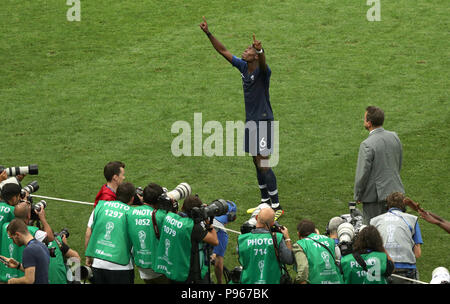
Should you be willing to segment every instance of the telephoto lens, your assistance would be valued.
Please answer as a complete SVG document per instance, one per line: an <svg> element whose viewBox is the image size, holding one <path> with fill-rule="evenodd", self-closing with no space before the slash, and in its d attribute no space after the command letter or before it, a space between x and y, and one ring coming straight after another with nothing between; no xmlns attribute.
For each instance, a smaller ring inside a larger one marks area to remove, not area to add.
<svg viewBox="0 0 450 304"><path fill-rule="evenodd" d="M0 166L0 172L5 171L6 171L8 176L27 175L25 174L36 175L38 174L38 165L34 164L26 166L21 166L15 167L5 168L2 166Z"/></svg>
<svg viewBox="0 0 450 304"><path fill-rule="evenodd" d="M213 216L219 216L227 214L228 210L229 207L227 202L226 201L222 199L219 199L212 202L212 203L205 207L205 213L208 217Z"/></svg>
<svg viewBox="0 0 450 304"><path fill-rule="evenodd" d="M173 200L178 201L185 198L191 194L191 189L190 185L184 182L182 183L180 183L175 189L171 191L166 193L168 197L169 197Z"/></svg>
<svg viewBox="0 0 450 304"><path fill-rule="evenodd" d="M354 228L352 224L348 223L344 223L340 225L339 226L337 230L338 236L338 238L340 243L349 242L351 242L354 236Z"/></svg>
<svg viewBox="0 0 450 304"><path fill-rule="evenodd" d="M37 181L32 181L32 182L28 184L28 185L21 189L21 196L22 198L25 197L26 193L24 192L28 192L30 194L35 192L39 189L39 185Z"/></svg>
<svg viewBox="0 0 450 304"><path fill-rule="evenodd" d="M194 207L192 210L192 217L196 223L203 221L211 217L219 216L227 214L229 206L227 202L226 201L222 199L218 199L209 204L210 205L199 207Z"/></svg>

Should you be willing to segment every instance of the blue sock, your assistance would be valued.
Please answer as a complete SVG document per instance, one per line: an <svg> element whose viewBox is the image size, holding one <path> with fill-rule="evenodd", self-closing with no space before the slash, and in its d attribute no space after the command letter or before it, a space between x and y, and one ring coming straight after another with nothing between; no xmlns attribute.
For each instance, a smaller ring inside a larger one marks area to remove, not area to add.
<svg viewBox="0 0 450 304"><path fill-rule="evenodd" d="M256 168L257 174L257 178L261 195L261 202L264 202L270 199L269 194L268 192L266 183L263 175L258 168Z"/></svg>
<svg viewBox="0 0 450 304"><path fill-rule="evenodd" d="M263 173L267 187L267 190L272 202L272 208L276 208L279 207L279 200L278 196L277 183L275 175L272 169L271 168L264 173Z"/></svg>

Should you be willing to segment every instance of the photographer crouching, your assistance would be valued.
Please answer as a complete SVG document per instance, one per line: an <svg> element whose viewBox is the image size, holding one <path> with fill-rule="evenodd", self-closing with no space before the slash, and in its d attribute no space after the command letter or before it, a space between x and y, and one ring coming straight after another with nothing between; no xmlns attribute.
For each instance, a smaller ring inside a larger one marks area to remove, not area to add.
<svg viewBox="0 0 450 304"><path fill-rule="evenodd" d="M155 183L149 183L143 190L143 204L130 209L127 213L127 227L129 238L132 243L132 254L141 278L147 284L164 284L168 283L167 278L161 274L154 271L153 266L155 255L159 242L159 237L157 225L163 221L167 213L165 210L159 209L158 199L165 193L163 188L159 185Z"/></svg>
<svg viewBox="0 0 450 304"><path fill-rule="evenodd" d="M238 248L239 262L243 267L241 275L240 283L245 284L278 284L287 282L281 282L282 276L284 277L287 273L284 264L293 264L294 260L291 241L287 228L280 226L275 226L276 233L274 232L275 218L275 211L271 208L262 208L256 216L256 228L248 233L241 234L238 238Z"/></svg>
<svg viewBox="0 0 450 304"><path fill-rule="evenodd" d="M190 195L185 198L182 208L182 213L178 214L175 210L169 210L162 224L159 228L160 232L159 244L157 249L154 270L165 275L169 279L171 283L183 283L187 284L204 283L209 283L209 278L206 274L210 265L203 265L205 258L201 248L205 243L214 246L218 245L217 233L210 224L212 223L212 219L204 216L210 216L209 212L212 208L205 207L200 199L197 195ZM217 215L225 214L220 211Z"/></svg>

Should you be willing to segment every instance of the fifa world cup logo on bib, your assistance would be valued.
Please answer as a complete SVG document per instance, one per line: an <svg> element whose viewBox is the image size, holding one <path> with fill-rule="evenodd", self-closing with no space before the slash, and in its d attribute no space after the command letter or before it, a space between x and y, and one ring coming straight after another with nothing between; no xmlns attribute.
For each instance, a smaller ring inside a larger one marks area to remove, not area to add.
<svg viewBox="0 0 450 304"><path fill-rule="evenodd" d="M14 246L13 244L9 244L8 248L9 250L9 254L10 256L8 257L13 257L14 250Z"/></svg>
<svg viewBox="0 0 450 304"><path fill-rule="evenodd" d="M258 266L260 273L260 281L264 280L263 279L263 275L264 265L265 264L264 260L262 260L258 262Z"/></svg>
<svg viewBox="0 0 450 304"><path fill-rule="evenodd" d="M331 267L330 259L330 255L326 252L323 252L322 251L321 256L325 263L325 267L326 269L330 269Z"/></svg>
<svg viewBox="0 0 450 304"><path fill-rule="evenodd" d="M140 243L141 249L145 249L146 247L145 241L146 237L146 233L142 230L138 232L139 241Z"/></svg>
<svg viewBox="0 0 450 304"><path fill-rule="evenodd" d="M166 239L165 242L165 255L167 258L168 254L168 251L170 247L171 244L169 239Z"/></svg>
<svg viewBox="0 0 450 304"><path fill-rule="evenodd" d="M105 227L106 227L106 232L104 238L106 240L110 240L111 238L111 232L113 231L114 227L114 223L112 222L108 222Z"/></svg>

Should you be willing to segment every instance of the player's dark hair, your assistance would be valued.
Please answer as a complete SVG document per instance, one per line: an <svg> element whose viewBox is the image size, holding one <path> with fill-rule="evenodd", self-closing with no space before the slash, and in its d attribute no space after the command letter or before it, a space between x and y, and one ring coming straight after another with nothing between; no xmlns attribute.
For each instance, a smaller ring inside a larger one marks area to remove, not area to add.
<svg viewBox="0 0 450 304"><path fill-rule="evenodd" d="M105 179L109 182L111 181L114 175L119 175L121 171L120 167L121 168L125 168L125 164L119 161L115 161L107 163L104 168L104 173Z"/></svg>
<svg viewBox="0 0 450 304"><path fill-rule="evenodd" d="M367 114L366 119L369 123L370 121L374 127L378 127L383 125L384 121L384 111L381 109L377 107L373 106L369 106L366 108Z"/></svg>

